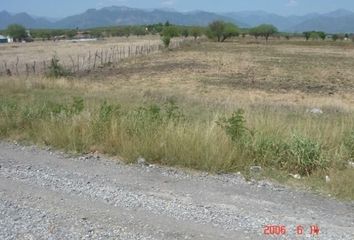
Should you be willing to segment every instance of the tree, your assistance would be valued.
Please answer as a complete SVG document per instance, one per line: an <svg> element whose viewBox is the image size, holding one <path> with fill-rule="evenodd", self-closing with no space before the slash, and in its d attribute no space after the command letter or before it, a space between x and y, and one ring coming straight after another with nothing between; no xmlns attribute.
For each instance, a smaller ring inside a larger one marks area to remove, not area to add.
<svg viewBox="0 0 354 240"><path fill-rule="evenodd" d="M325 40L326 36L326 33L324 32L318 32L319 37L323 40Z"/></svg>
<svg viewBox="0 0 354 240"><path fill-rule="evenodd" d="M177 37L180 35L179 30L177 27L173 26L169 25L171 26L164 27L161 34L163 36L169 36L170 38Z"/></svg>
<svg viewBox="0 0 354 240"><path fill-rule="evenodd" d="M339 37L337 34L333 34L335 35L332 35L332 39L333 41L337 41Z"/></svg>
<svg viewBox="0 0 354 240"><path fill-rule="evenodd" d="M235 25L231 23L226 23L225 26L224 33L223 33L221 42L223 42L228 38L239 36L239 32L240 32L238 27Z"/></svg>
<svg viewBox="0 0 354 240"><path fill-rule="evenodd" d="M179 31L177 27L169 25L170 26L165 26L163 30L162 31L161 35L162 37L162 41L165 47L168 48L170 44L172 38L174 37L178 37L179 35Z"/></svg>
<svg viewBox="0 0 354 240"><path fill-rule="evenodd" d="M239 30L237 26L231 23L226 23L222 21L215 21L211 23L210 22L208 29L208 37L211 38L216 38L218 42L223 42L228 38L235 36L238 36L239 32Z"/></svg>
<svg viewBox="0 0 354 240"><path fill-rule="evenodd" d="M16 41L21 41L27 37L26 29L22 25L16 24L12 24L7 27L6 33L10 36Z"/></svg>
<svg viewBox="0 0 354 240"><path fill-rule="evenodd" d="M307 31L309 32L304 32L303 35L304 35L306 40L312 39L316 39L321 38L323 40L325 40L326 36L326 33L322 32L312 31Z"/></svg>
<svg viewBox="0 0 354 240"><path fill-rule="evenodd" d="M275 26L268 24L263 24L256 27L256 28L260 36L263 36L266 40L267 42L269 38L269 37L273 35L278 32L278 30Z"/></svg>
<svg viewBox="0 0 354 240"><path fill-rule="evenodd" d="M220 42L225 28L225 23L222 21L215 21L209 24L208 33L208 37L210 38L212 38L216 37L218 42Z"/></svg>
<svg viewBox="0 0 354 240"><path fill-rule="evenodd" d="M260 32L258 28L259 27L253 27L255 28L251 28L249 31L249 33L252 37L253 35L257 40L260 35Z"/></svg>
<svg viewBox="0 0 354 240"><path fill-rule="evenodd" d="M320 38L319 33L315 31L311 31L313 32L310 32L310 38L313 40L318 40L316 39Z"/></svg>
<svg viewBox="0 0 354 240"><path fill-rule="evenodd" d="M182 36L186 38L188 37L190 33L189 32L188 28L184 28L181 33Z"/></svg>
<svg viewBox="0 0 354 240"><path fill-rule="evenodd" d="M193 27L191 30L190 34L194 37L195 40L202 35L202 31L201 28L197 27Z"/></svg>
<svg viewBox="0 0 354 240"><path fill-rule="evenodd" d="M311 32L303 32L303 34L306 40L308 41L309 40L311 36Z"/></svg>

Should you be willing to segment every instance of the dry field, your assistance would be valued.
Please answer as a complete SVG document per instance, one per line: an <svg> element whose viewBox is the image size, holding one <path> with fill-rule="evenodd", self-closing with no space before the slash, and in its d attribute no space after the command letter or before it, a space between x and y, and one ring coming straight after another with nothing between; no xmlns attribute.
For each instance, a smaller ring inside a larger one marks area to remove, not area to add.
<svg viewBox="0 0 354 240"><path fill-rule="evenodd" d="M97 151L116 156L131 162L142 156L149 162L205 170L218 173L240 171L251 178L250 166L259 165L263 168L262 176L293 185L310 188L346 199L354 199L354 169L349 166L354 157L354 43L305 42L301 41L273 41L267 44L247 39L238 39L232 42L218 43L203 41L188 44L182 48L123 60L116 65L96 69L90 72L64 78L54 79L37 76L0 76L0 134L3 138L29 141L77 152ZM87 49L86 44L95 49L112 46L116 43L109 41L102 43L60 43L62 50L57 52L59 56ZM20 52L29 57L37 51L47 57L51 57L45 47L36 42L24 51L19 48L7 48L0 56L15 56ZM307 111L314 108L320 108L324 114L313 114ZM288 174L301 174L300 180L295 179ZM326 183L326 175L332 180ZM45 43L53 46L58 43Z"/></svg>

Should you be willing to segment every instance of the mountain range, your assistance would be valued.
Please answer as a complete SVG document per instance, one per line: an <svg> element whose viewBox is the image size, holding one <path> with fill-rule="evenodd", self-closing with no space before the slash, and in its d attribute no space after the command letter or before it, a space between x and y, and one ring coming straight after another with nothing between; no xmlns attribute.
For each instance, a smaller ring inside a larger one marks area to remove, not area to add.
<svg viewBox="0 0 354 240"><path fill-rule="evenodd" d="M4 10L0 12L0 29L4 29L10 24L17 23L23 25L28 28L82 28L80 29L108 26L123 25L136 25L151 24L168 21L173 24L182 25L196 25L205 26L213 20L222 20L234 23L241 27L252 27L261 24L274 24L280 31L289 32L299 32L316 30L331 33L354 33L354 12L343 9L324 14L314 13L301 16L283 16L262 11L246 11L222 13L215 13L202 11L180 12L169 9L159 9L147 10L125 7L112 6L99 9L89 9L83 13L67 17L57 20L53 20L43 17L34 17L27 13L22 13L12 14Z"/></svg>

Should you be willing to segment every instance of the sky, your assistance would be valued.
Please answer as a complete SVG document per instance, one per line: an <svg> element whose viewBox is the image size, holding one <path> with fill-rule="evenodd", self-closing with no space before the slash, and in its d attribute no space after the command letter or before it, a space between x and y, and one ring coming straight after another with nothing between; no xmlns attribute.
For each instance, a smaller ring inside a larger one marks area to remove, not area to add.
<svg viewBox="0 0 354 240"><path fill-rule="evenodd" d="M81 13L90 8L100 8L113 5L120 6L124 6L147 9L160 8L169 8L181 11L186 11L201 10L215 12L228 12L250 10L261 10L282 15L303 15L307 13L311 13L316 12L320 13L329 12L340 8L354 11L354 0L49 0L1 0L0 6L0 10L6 10L13 13L24 12L37 16L42 16L55 18L59 17L63 17L76 14Z"/></svg>

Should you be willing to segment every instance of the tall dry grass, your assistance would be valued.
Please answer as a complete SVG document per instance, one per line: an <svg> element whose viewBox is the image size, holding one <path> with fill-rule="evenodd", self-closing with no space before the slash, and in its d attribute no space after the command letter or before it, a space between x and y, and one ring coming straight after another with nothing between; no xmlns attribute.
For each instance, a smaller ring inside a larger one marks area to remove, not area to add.
<svg viewBox="0 0 354 240"><path fill-rule="evenodd" d="M202 98L191 100L183 94L174 98L160 90L157 98L154 92L129 92L125 89L95 93L87 91L87 83L72 79L44 79L37 80L12 78L0 80L0 134L2 138L22 140L53 146L78 153L96 151L121 157L128 162L133 162L140 156L145 158L149 162L190 168L215 172L226 172L241 171L248 175L250 166L257 165L274 170L272 177L277 178L276 174L301 174L309 184L317 181L316 187L344 198L354 199L352 185L343 185L353 178L353 170L347 168L347 161L354 157L354 114L350 111L344 111L333 106L324 107L325 114L321 115L309 114L305 106L279 105L272 105L265 102L234 104L223 102L206 103ZM324 179L327 174L334 180L327 185ZM239 108L243 109L244 113L239 112L232 115Z"/></svg>

